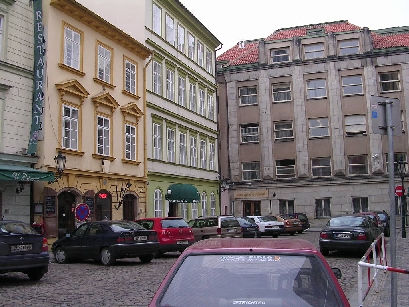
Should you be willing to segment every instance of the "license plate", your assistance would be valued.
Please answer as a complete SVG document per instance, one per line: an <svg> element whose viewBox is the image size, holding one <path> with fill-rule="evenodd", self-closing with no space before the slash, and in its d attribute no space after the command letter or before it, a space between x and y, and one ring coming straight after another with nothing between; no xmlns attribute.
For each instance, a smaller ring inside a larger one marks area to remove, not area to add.
<svg viewBox="0 0 409 307"><path fill-rule="evenodd" d="M188 244L188 241L177 241L177 244Z"/></svg>
<svg viewBox="0 0 409 307"><path fill-rule="evenodd" d="M24 245L12 245L11 248L11 252L28 251L32 250L32 246L31 244L28 244Z"/></svg>
<svg viewBox="0 0 409 307"><path fill-rule="evenodd" d="M147 240L147 236L137 236L133 238L135 239L133 240L138 241L146 241Z"/></svg>
<svg viewBox="0 0 409 307"><path fill-rule="evenodd" d="M342 234L336 234L335 237L341 239L350 239L350 234L346 234L340 233Z"/></svg>
<svg viewBox="0 0 409 307"><path fill-rule="evenodd" d="M252 228L247 228L248 231L254 231L256 229Z"/></svg>
<svg viewBox="0 0 409 307"><path fill-rule="evenodd" d="M235 229L228 229L227 232L235 232Z"/></svg>

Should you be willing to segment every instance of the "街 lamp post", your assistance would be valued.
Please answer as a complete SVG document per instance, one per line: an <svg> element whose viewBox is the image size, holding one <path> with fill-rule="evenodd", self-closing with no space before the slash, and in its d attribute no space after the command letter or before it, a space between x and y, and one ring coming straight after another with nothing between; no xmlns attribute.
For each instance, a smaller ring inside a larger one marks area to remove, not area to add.
<svg viewBox="0 0 409 307"><path fill-rule="evenodd" d="M61 178L63 173L65 169L66 158L62 153L62 151L59 151L57 156L54 157L54 161L55 159L57 174L58 172L57 180Z"/></svg>
<svg viewBox="0 0 409 307"><path fill-rule="evenodd" d="M401 205L402 228L402 238L406 238L406 230L405 226L406 214L406 195L404 185L404 179L406 175L407 171L407 163L405 160L404 162L402 158L397 162L397 171L401 179L402 192Z"/></svg>

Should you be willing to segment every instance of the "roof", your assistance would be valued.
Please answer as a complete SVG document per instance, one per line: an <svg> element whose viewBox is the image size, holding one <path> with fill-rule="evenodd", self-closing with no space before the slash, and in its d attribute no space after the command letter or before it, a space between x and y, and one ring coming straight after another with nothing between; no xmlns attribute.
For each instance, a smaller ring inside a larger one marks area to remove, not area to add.
<svg viewBox="0 0 409 307"><path fill-rule="evenodd" d="M212 238L210 239L202 240L195 243L188 248L189 252L220 252L226 249L236 252L243 252L243 253L255 250L265 252L286 252L284 253L292 252L313 253L318 252L317 247L310 242L302 239L274 238L266 238L262 240L256 240L253 238Z"/></svg>

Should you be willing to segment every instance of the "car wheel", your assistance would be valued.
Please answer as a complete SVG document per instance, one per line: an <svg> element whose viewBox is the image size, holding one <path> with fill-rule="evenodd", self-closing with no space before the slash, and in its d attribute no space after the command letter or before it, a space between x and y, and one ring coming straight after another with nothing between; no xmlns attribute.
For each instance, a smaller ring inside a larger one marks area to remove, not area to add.
<svg viewBox="0 0 409 307"><path fill-rule="evenodd" d="M298 232L298 234L302 234L303 232L304 231L300 230L296 232Z"/></svg>
<svg viewBox="0 0 409 307"><path fill-rule="evenodd" d="M324 249L320 249L321 254L324 256L328 256L329 254L329 250Z"/></svg>
<svg viewBox="0 0 409 307"><path fill-rule="evenodd" d="M154 257L154 255L150 254L148 255L144 255L139 257L139 258L142 263L150 263Z"/></svg>
<svg viewBox="0 0 409 307"><path fill-rule="evenodd" d="M44 268L36 268L34 269L30 269L27 273L28 276L30 280L37 281L41 279L45 273L46 269L45 271Z"/></svg>
<svg viewBox="0 0 409 307"><path fill-rule="evenodd" d="M203 236L201 239L203 240L208 239L209 239L209 236Z"/></svg>
<svg viewBox="0 0 409 307"><path fill-rule="evenodd" d="M155 258L159 258L163 257L164 253L165 252L158 251L155 256Z"/></svg>
<svg viewBox="0 0 409 307"><path fill-rule="evenodd" d="M54 255L54 257L57 263L62 264L67 263L68 261L68 256L67 256L65 251L62 247L58 247L55 252Z"/></svg>
<svg viewBox="0 0 409 307"><path fill-rule="evenodd" d="M116 260L114 256L113 257L111 250L108 248L106 247L102 249L100 254L101 256L101 263L105 266L109 266L114 264Z"/></svg>

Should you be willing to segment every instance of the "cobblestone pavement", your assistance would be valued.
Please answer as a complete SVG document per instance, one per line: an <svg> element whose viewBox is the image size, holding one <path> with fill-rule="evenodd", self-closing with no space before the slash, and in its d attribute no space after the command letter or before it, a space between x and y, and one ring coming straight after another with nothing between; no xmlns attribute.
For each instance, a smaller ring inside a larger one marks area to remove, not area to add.
<svg viewBox="0 0 409 307"><path fill-rule="evenodd" d="M91 261L61 265L51 261L48 273L38 282L32 282L24 274L14 273L0 275L0 307L32 307L79 306L90 307L119 306L146 307L169 269L180 253L166 255L162 258L156 258L149 264L143 264L137 259L128 259L118 260L115 266L105 267ZM331 267L337 267L341 269L343 276L339 281L350 302L352 307L357 306L356 302L350 301L357 297L358 281L357 264L360 259L361 255L342 253L334 253L326 258ZM364 303L364 307L381 307L390 306L390 272L380 274L379 292L371 290ZM398 274L398 307L409 306L408 291L408 275ZM397 239L397 267L404 268L409 255L408 239ZM294 236L310 241L318 246L319 232L322 226L322 222L313 224L311 229L304 233Z"/></svg>

